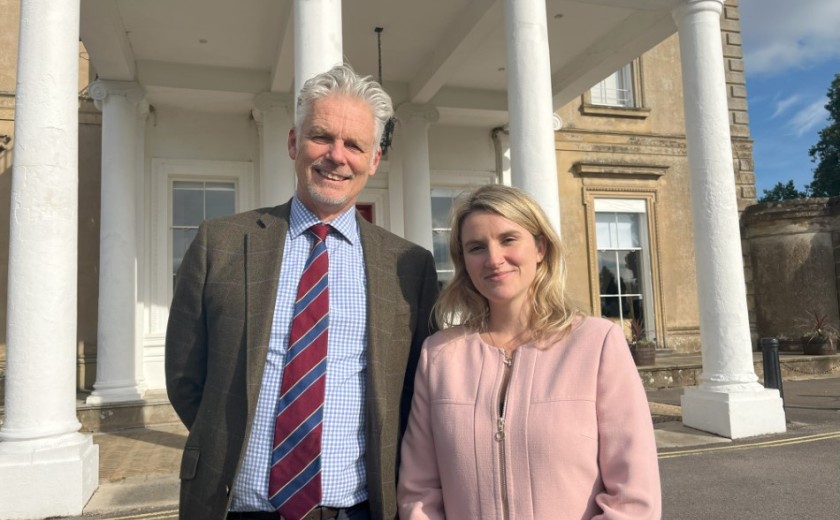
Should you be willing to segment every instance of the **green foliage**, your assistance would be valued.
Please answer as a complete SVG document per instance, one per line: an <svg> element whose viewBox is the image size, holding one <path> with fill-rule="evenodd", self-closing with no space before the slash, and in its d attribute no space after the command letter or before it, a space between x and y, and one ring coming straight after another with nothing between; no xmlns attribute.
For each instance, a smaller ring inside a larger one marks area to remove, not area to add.
<svg viewBox="0 0 840 520"><path fill-rule="evenodd" d="M829 113L829 125L819 132L819 142L809 149L809 154L813 162L818 163L814 171L813 182L806 187L812 197L823 197L840 195L840 72L834 78L827 92L829 102L824 106Z"/></svg>
<svg viewBox="0 0 840 520"><path fill-rule="evenodd" d="M807 192L797 190L792 179L785 184L778 182L771 190L763 190L764 195L757 202L768 202L808 197Z"/></svg>

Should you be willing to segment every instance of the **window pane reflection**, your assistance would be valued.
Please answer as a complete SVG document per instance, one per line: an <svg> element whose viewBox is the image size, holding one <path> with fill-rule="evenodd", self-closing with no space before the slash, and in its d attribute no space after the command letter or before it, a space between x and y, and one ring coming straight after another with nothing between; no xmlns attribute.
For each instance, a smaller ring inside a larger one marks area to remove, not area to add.
<svg viewBox="0 0 840 520"><path fill-rule="evenodd" d="M452 203L461 190L449 189L431 189L431 196L433 247L433 253L439 282L445 282L451 279L454 273L454 268L449 257L449 240L450 234L449 219Z"/></svg>
<svg viewBox="0 0 840 520"><path fill-rule="evenodd" d="M617 261L615 252L611 251L598 251L599 275L599 290L600 294L618 295L622 293L619 282Z"/></svg>
<svg viewBox="0 0 840 520"><path fill-rule="evenodd" d="M235 193L232 189L227 191L206 191L206 219L232 214L235 212Z"/></svg>
<svg viewBox="0 0 840 520"><path fill-rule="evenodd" d="M194 229L173 229L173 276L177 273L187 249L197 234L197 229L193 228Z"/></svg>
<svg viewBox="0 0 840 520"><path fill-rule="evenodd" d="M204 218L204 194L203 190L188 189L182 189L178 187L176 182L176 186L173 192L173 225L178 226L198 226Z"/></svg>
<svg viewBox="0 0 840 520"><path fill-rule="evenodd" d="M452 197L443 197L433 196L431 200L432 210L432 228L449 228L449 214L451 209L452 201Z"/></svg>
<svg viewBox="0 0 840 520"><path fill-rule="evenodd" d="M645 235L646 217L644 213L599 211L595 213L598 272L598 288L602 316L620 321L629 333L631 321L638 319L644 324L645 293L646 277L644 256L647 247Z"/></svg>
<svg viewBox="0 0 840 520"><path fill-rule="evenodd" d="M174 181L172 185L172 223L171 227L172 237L172 269L173 279L179 268L185 253L196 234L199 226L206 219L232 214L236 212L236 184L232 182Z"/></svg>

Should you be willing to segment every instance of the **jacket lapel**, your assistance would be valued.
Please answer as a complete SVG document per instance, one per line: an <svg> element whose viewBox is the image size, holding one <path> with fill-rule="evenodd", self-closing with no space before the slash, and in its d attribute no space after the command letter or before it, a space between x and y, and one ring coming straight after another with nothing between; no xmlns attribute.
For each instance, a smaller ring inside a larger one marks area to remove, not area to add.
<svg viewBox="0 0 840 520"><path fill-rule="evenodd" d="M253 416L261 384L263 371L266 359L276 300L285 239L288 227L290 203L275 207L263 214L257 222L257 227L247 232L244 239L245 261L246 305L247 385L247 394L249 417Z"/></svg>

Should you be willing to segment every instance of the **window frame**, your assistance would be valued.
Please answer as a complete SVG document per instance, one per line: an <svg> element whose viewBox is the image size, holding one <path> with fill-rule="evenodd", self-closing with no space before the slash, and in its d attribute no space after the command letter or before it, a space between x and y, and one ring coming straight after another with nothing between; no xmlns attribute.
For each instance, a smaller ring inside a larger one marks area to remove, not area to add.
<svg viewBox="0 0 840 520"><path fill-rule="evenodd" d="M637 104L636 101L636 91L633 78L634 76L634 69L633 62L629 62L599 82L589 89L590 97L590 103L594 105L624 108L635 108ZM616 88L608 89L607 84L614 77L616 78ZM609 102L609 90L615 91L615 102ZM622 99L621 92L628 93L627 99ZM596 94L602 95L605 99L596 99Z"/></svg>
<svg viewBox="0 0 840 520"><path fill-rule="evenodd" d="M644 262L643 269L647 271L647 281L643 280L643 304L652 310L646 310L645 315L653 317L653 324L648 317L645 326L648 336L657 338L657 347L665 347L664 320L662 302L662 291L659 264L660 253L657 232L656 190L643 188L603 187L584 187L584 204L586 215L589 267L590 305L593 315L600 315L601 310L597 234L596 227L596 212L622 212L606 210L610 204L599 201L633 201L644 206L645 222L641 223L646 234L648 258ZM644 291L650 291L646 295Z"/></svg>
<svg viewBox="0 0 840 520"><path fill-rule="evenodd" d="M200 223L209 218L213 218L207 216L207 191L232 191L234 206L233 215L239 211L237 198L239 189L237 181L229 179L218 179L211 180L205 179L197 180L193 179L187 180L175 177L171 177L168 181L170 202L167 208L171 210L168 216L167 239L169 243L170 258L169 259L170 274L174 288L175 271L174 266L175 230L193 229L198 230ZM176 184L185 183L202 184L201 191L203 194L202 206L203 213L202 217L197 225L183 225L175 224L174 219L175 215L174 196L177 189ZM232 189L220 190L208 189L208 184L227 184L232 185Z"/></svg>
<svg viewBox="0 0 840 520"><path fill-rule="evenodd" d="M497 172L493 171L470 171L448 170L436 170L431 172L431 190L437 189L442 190L458 190L462 193L469 190L478 188L483 185L499 183ZM431 191L429 192L429 202L431 205ZM435 228L432 227L433 234ZM438 272L436 265L436 272Z"/></svg>
<svg viewBox="0 0 840 520"><path fill-rule="evenodd" d="M631 68L628 74L633 98L632 106L593 104L591 90L603 81L597 83L582 93L580 110L581 114L591 116L610 117L634 119L646 119L650 113L650 109L646 106L643 88L643 61L641 57L633 60L629 63L622 66L609 76L627 67Z"/></svg>
<svg viewBox="0 0 840 520"><path fill-rule="evenodd" d="M224 161L153 158L151 165L152 180L149 240L149 268L145 290L148 295L143 331L144 341L159 342L164 338L172 295L172 259L173 249L171 228L172 224L172 189L175 181L197 182L233 182L236 190L235 205L235 213L253 208L253 186L254 168L253 163L242 161Z"/></svg>
<svg viewBox="0 0 840 520"><path fill-rule="evenodd" d="M594 199L594 216L596 224L596 256L605 251L616 252L626 250L639 251L641 256L640 271L641 285L638 291L623 293L618 283L618 295L627 294L631 299L638 294L641 300L643 320L646 334L650 337L655 336L655 327L651 326L647 317L654 315L655 311L653 306L650 261L650 244L647 221L646 201L642 199L627 199L599 198ZM638 223L639 227L638 246L632 247L618 247L602 248L598 242L598 214L620 215L620 214L641 216ZM599 271L598 296L599 314L603 314L602 301L605 296L600 285L600 268ZM629 313L621 310L619 319L623 328L627 326L625 316ZM618 299L619 308L623 307L620 295ZM619 279L621 274L619 267Z"/></svg>

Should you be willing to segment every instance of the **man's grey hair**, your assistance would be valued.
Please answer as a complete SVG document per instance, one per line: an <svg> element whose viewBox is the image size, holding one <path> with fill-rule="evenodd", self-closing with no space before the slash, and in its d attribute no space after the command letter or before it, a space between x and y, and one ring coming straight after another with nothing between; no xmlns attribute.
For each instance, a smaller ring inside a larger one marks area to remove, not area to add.
<svg viewBox="0 0 840 520"><path fill-rule="evenodd" d="M298 96L295 123L295 129L296 135L301 136L302 125L307 118L315 101L334 95L344 95L356 98L368 103L373 113L375 122L375 136L376 149L379 149L382 135L386 124L393 116L394 112L391 99L378 82L370 76L359 77L349 65L341 64L311 78L304 83Z"/></svg>

